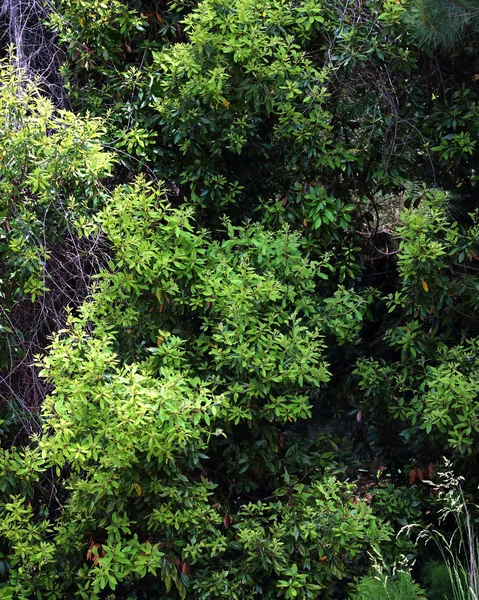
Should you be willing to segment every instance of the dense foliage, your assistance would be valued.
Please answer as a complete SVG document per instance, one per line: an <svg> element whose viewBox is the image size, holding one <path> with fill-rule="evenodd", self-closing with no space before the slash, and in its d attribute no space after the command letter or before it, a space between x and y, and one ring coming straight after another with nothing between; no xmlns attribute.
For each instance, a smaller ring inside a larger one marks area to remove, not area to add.
<svg viewBox="0 0 479 600"><path fill-rule="evenodd" d="M252 599L299 598L434 598L437 580L421 573L446 573L441 590L452 587L437 547L421 543L420 527L437 527L454 552L453 521L442 518L447 497L477 502L479 442L479 209L477 183L479 112L477 9L474 3L415 0L300 0L137 0L51 0L49 27L65 55L62 69L69 110L57 108L8 56L0 71L0 296L0 391L2 395L0 471L0 598ZM444 459L463 480L464 493L437 472ZM375 570L377 556L386 566Z"/></svg>
<svg viewBox="0 0 479 600"><path fill-rule="evenodd" d="M0 382L0 390L10 400L10 411L18 411L22 420L28 421L28 428L33 427L26 409L39 406L43 398L42 386L32 365L35 354L44 349L49 336L63 325L65 306L79 305L87 294L92 267L98 261L93 252L94 245L78 239L84 224L102 205L105 193L102 181L111 171L113 160L101 147L99 141L105 132L99 119L82 119L70 112L56 110L50 100L39 95L34 85L26 82L19 96L18 89L21 75L6 62L0 72L0 105L1 123L0 146L0 217L1 221L0 236L0 367L7 374Z"/></svg>

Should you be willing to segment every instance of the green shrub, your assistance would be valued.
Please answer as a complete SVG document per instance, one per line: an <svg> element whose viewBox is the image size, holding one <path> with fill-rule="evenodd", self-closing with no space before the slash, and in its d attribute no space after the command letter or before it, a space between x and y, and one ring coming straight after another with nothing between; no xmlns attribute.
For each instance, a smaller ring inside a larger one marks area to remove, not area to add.
<svg viewBox="0 0 479 600"><path fill-rule="evenodd" d="M160 190L140 179L133 185L118 188L97 220L115 251L108 268L99 275L97 289L65 330L59 332L42 364L44 376L54 389L43 405L44 434L38 439L37 463L55 472L55 488L62 505L59 515L49 514L40 494L33 506L30 491L4 499L0 529L10 567L3 591L25 599L35 592L98 598L106 591L175 597L252 599L261 591L264 598L315 598L319 592L327 597L341 579L362 568L368 551L392 540L392 529L374 516L368 505L357 498L355 487L330 475L334 454L305 444L299 424L311 415L310 394L330 378L317 322L317 287L327 280L328 260L319 263L304 256L299 235L288 228L273 233L256 224L235 227L226 221L222 237L216 240L195 224L191 207L172 208L165 203ZM362 299L353 295L348 302L359 304Z"/></svg>
<svg viewBox="0 0 479 600"><path fill-rule="evenodd" d="M425 600L424 591L412 579L410 573L400 571L391 576L382 574L366 576L358 583L356 593L351 598L351 600Z"/></svg>
<svg viewBox="0 0 479 600"><path fill-rule="evenodd" d="M65 324L65 308L79 306L87 294L92 275L103 263L104 250L100 239L87 238L89 231L85 224L102 205L106 194L103 181L111 172L113 159L101 146L100 139L105 133L100 119L82 118L68 111L55 109L51 101L40 95L34 82L26 81L23 74L5 60L0 63L0 364L1 397L9 404L9 417L18 412L16 422L23 421L38 430L29 411L36 411L43 400L45 389L32 366L35 354L47 346L47 337Z"/></svg>
<svg viewBox="0 0 479 600"><path fill-rule="evenodd" d="M428 598L431 600L448 600L454 598L454 591L451 581L450 572L446 564L436 561L430 561L424 565L422 575L424 586L426 590Z"/></svg>
<svg viewBox="0 0 479 600"><path fill-rule="evenodd" d="M10 436L0 454L0 594L7 597L156 597L252 599L336 597L344 594L345 583L369 571L368 552L379 551L391 565L400 553L410 554L411 541L393 534L421 519L436 499L420 481L446 451L465 474L472 490L477 480L479 328L477 319L479 230L474 184L477 178L479 119L475 45L468 41L460 57L420 50L405 22L414 0L314 1L264 0L130 0L58 0L52 19L71 62L63 68L73 99L86 116L56 110L10 68L1 75L0 326L0 362L14 377L0 379L0 393L16 398L2 417L2 436ZM360 594L421 594L406 571L383 571L358 583ZM14 412L33 423L39 435L26 439L9 430ZM45 383L35 397L20 368L35 374L34 353ZM101 149L100 138L122 157L123 166L111 180L113 158ZM450 563L462 582L473 571L470 565ZM450 208L460 195L468 201L460 216ZM27 411L39 407L47 385L50 392L39 415ZM136 170L147 172L151 181L131 175Z"/></svg>

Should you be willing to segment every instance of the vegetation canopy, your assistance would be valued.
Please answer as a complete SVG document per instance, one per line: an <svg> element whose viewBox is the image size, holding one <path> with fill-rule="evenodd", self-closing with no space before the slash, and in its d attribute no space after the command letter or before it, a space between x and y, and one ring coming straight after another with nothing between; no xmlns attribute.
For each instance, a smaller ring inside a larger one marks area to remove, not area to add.
<svg viewBox="0 0 479 600"><path fill-rule="evenodd" d="M20 0L5 0L0 16L4 47L0 81L0 597L13 600L71 598L107 600L192 599L474 600L478 592L477 548L479 429L479 148L479 7L476 2L409 0L111 0L53 0L26 8Z"/></svg>

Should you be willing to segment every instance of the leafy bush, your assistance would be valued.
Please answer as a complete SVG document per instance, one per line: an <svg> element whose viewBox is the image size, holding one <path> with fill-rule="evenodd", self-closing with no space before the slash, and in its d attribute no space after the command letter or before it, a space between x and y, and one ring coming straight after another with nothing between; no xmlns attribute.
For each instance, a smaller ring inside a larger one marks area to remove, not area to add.
<svg viewBox="0 0 479 600"><path fill-rule="evenodd" d="M98 288L66 330L57 335L48 356L43 359L43 375L54 387L43 407L44 432L30 473L53 468L63 508L58 519L44 519L48 507L31 507L29 495L9 497L2 505L4 517L1 527L10 571L3 593L22 598L38 592L98 599L103 590L142 594L167 593L172 597L253 599L260 591L265 598L312 598L332 592L336 583L362 562L368 550L392 539L392 529L378 520L367 505L355 497L355 488L323 472L321 451L297 456L301 435L292 424L310 416L309 390L329 380L312 302L323 266L302 256L298 235L286 229L272 234L256 224L237 228L226 222L223 240L212 240L206 231L196 229L190 208L171 209L161 198L160 192L140 179L134 186L119 187L98 219L116 254L99 279Z"/></svg>
<svg viewBox="0 0 479 600"><path fill-rule="evenodd" d="M87 293L91 275L103 264L100 240L87 240L84 224L101 206L106 195L102 181L112 171L112 156L102 150L100 140L105 131L100 120L89 118L84 119L67 111L56 110L50 100L39 95L37 87L23 79L22 73L4 60L0 66L0 298L0 367L2 375L0 387L2 395L27 417L29 409L38 407L44 397L44 388L32 368L34 354L45 348L47 336L64 324L65 308L80 305Z"/></svg>
<svg viewBox="0 0 479 600"><path fill-rule="evenodd" d="M444 453L452 457L474 495L477 481L478 249L477 172L479 121L477 48L471 36L453 54L417 43L415 0L314 1L264 0L130 0L57 0L50 19L69 59L62 69L76 114L57 110L11 68L2 72L0 259L2 395L9 405L2 416L0 594L11 598L46 597L290 598L343 597L348 583L369 571L368 551L378 551L391 566L401 553L413 558L412 541L396 534L399 528L434 521L438 497L423 483ZM386 568L359 583L360 594L422 594L404 569ZM473 34L475 24L467 17L457 30ZM22 419L37 435L28 437L19 425ZM101 140L115 153L115 159L101 148ZM439 531L448 542L445 523Z"/></svg>

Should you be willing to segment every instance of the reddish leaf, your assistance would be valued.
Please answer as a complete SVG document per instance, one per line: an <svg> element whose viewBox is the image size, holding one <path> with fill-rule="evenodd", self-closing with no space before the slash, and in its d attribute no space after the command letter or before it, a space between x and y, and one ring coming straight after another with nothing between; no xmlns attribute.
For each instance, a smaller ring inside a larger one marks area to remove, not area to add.
<svg viewBox="0 0 479 600"><path fill-rule="evenodd" d="M105 552L101 550L97 553L94 553L94 549L99 549L101 548L100 544L96 543L95 542L93 538L91 536L90 540L90 544L86 555L86 559L89 560L93 561L95 567L98 563L99 558L98 555L101 551L101 553L102 558L105 554Z"/></svg>
<svg viewBox="0 0 479 600"><path fill-rule="evenodd" d="M229 515L225 515L224 519L223 520L224 526L228 529L233 522L233 520Z"/></svg>
<svg viewBox="0 0 479 600"><path fill-rule="evenodd" d="M187 575L191 573L191 569L190 565L187 562L183 562L182 565L181 569L182 573Z"/></svg>

